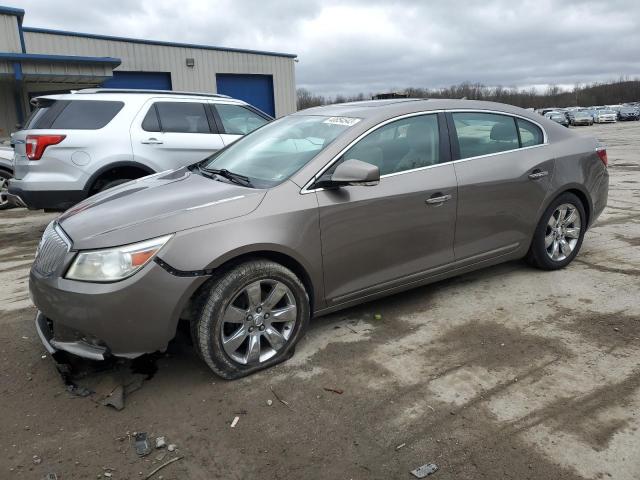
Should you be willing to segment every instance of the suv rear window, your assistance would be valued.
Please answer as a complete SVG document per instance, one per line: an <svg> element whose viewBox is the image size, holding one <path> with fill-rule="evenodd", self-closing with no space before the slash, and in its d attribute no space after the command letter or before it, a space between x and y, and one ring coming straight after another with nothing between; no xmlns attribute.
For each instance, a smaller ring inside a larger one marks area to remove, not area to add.
<svg viewBox="0 0 640 480"><path fill-rule="evenodd" d="M40 103L25 124L25 129L60 129L83 130L96 130L105 127L117 114L123 107L125 103L118 101L80 100L60 100L46 101Z"/></svg>

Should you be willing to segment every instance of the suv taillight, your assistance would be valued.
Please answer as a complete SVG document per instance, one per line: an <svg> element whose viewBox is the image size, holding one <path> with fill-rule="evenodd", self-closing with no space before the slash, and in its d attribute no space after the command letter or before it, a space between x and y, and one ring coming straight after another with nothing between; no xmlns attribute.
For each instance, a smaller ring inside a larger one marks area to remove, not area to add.
<svg viewBox="0 0 640 480"><path fill-rule="evenodd" d="M600 146L596 148L596 152L598 156L606 168L607 166L608 168L608 160L606 148L602 146Z"/></svg>
<svg viewBox="0 0 640 480"><path fill-rule="evenodd" d="M58 144L67 137L65 135L28 135L26 139L26 154L29 160L40 160L45 150L48 146Z"/></svg>

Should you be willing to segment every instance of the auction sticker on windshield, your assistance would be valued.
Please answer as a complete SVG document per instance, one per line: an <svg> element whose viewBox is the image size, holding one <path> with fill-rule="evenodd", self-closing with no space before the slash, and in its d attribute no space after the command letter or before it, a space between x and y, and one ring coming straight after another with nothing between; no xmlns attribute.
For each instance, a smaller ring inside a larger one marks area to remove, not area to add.
<svg viewBox="0 0 640 480"><path fill-rule="evenodd" d="M356 124L361 120L360 118L340 117L331 117L322 122L326 124L339 125L350 127Z"/></svg>

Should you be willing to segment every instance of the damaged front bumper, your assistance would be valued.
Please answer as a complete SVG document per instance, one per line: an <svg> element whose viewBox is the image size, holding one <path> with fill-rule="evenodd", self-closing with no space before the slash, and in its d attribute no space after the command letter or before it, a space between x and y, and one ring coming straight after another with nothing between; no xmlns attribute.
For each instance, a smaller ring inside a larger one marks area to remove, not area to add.
<svg viewBox="0 0 640 480"><path fill-rule="evenodd" d="M70 341L63 341L55 339L53 332L52 325L48 319L38 310L35 321L37 333L47 352L52 355L59 351L63 351L87 359L99 361L104 360L110 355L107 347L92 344L82 339Z"/></svg>
<svg viewBox="0 0 640 480"><path fill-rule="evenodd" d="M98 283L82 282L66 279L59 273L44 277L32 268L29 285L32 300L38 310L36 318L36 328L42 342L49 352L62 351L93 360L103 360L110 356L129 358L135 358L147 353L165 350L169 341L174 337L182 310L195 289L209 277L186 278L173 275L153 261L136 274L122 281L110 283Z"/></svg>

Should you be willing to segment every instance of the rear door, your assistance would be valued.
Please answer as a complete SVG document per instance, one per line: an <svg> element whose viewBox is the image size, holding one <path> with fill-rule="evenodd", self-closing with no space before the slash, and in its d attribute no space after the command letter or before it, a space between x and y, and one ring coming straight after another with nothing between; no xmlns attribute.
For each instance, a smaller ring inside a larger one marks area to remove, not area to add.
<svg viewBox="0 0 640 480"><path fill-rule="evenodd" d="M539 210L550 191L550 182L554 167L554 159L549 157L549 149L545 142L544 132L539 126L530 121L512 116L493 113L468 111L447 113L449 128L452 133L452 149L458 162L454 162L458 185L458 207L454 248L457 260L480 255L495 256L529 244L538 219Z"/></svg>
<svg viewBox="0 0 640 480"><path fill-rule="evenodd" d="M417 280L425 271L453 261L453 245L457 195L454 167L450 162L449 147L444 116L439 119L438 114L424 114L397 120L382 126L365 137L345 152L327 172L332 173L340 162L351 159L358 159L378 166L381 173L380 184L373 186L349 186L338 189L316 191L319 207L325 287L328 302L336 304Z"/></svg>
<svg viewBox="0 0 640 480"><path fill-rule="evenodd" d="M153 99L148 101L133 121L131 128L132 147L135 160L151 166L156 170L171 169L191 164L204 159L224 146L223 140L218 132L215 120L208 107L208 102L200 99L189 100Z"/></svg>
<svg viewBox="0 0 640 480"><path fill-rule="evenodd" d="M227 145L233 142L242 136L247 134L269 122L271 119L261 114L248 106L233 104L216 103L212 102L211 104L213 112L216 117L223 142Z"/></svg>

